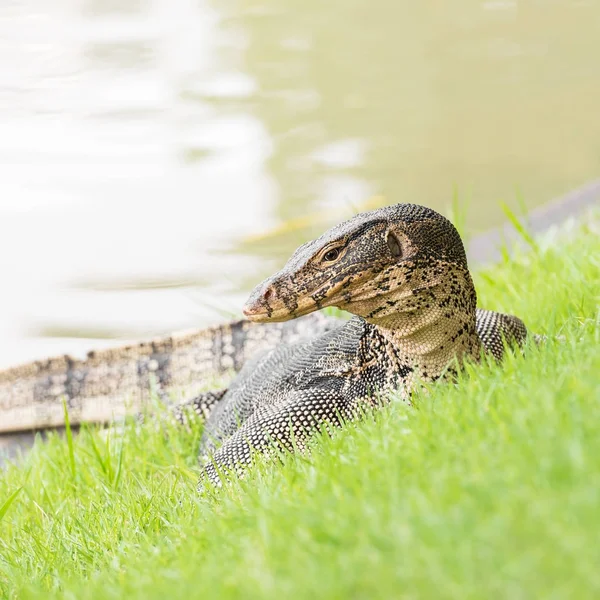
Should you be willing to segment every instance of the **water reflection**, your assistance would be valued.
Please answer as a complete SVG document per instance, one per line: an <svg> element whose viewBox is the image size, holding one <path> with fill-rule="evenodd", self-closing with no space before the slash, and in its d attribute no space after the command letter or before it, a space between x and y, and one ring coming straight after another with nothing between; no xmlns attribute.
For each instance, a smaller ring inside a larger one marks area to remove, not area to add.
<svg viewBox="0 0 600 600"><path fill-rule="evenodd" d="M249 0L243 21L252 35L246 61L262 92L253 109L278 143L269 165L283 188L278 213L284 218L299 214L305 201L319 202L327 190L332 169L323 170L312 159L320 147L348 139L362 140L364 161L333 170L362 180L387 197L418 200L440 207L447 203L454 184L471 202L470 223L483 226L498 218L497 199L514 200L516 187L531 206L596 174L599 154L600 121L593 118L593 106L600 98L597 57L600 46L600 4L567 2L365 2L357 0L333 0L327 3L285 0L285 10L267 12L265 2Z"/></svg>
<svg viewBox="0 0 600 600"><path fill-rule="evenodd" d="M355 211L391 201L417 201L445 210L456 192L468 206L468 226L483 229L500 220L499 199L516 205L518 194L531 207L599 175L600 121L595 117L600 100L600 3L545 1L425 2L281 0L278 4L256 0L69 1L22 0L0 4L0 270L4 282L0 314L0 366L55 352L74 352L102 344L98 337L132 337L217 321L237 311L249 286L280 263L302 240Z"/></svg>

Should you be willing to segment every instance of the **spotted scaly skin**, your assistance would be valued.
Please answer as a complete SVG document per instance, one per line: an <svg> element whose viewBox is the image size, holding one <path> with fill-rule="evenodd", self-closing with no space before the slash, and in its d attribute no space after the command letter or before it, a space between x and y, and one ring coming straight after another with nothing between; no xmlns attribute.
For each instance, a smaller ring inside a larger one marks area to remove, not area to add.
<svg viewBox="0 0 600 600"><path fill-rule="evenodd" d="M358 215L326 232L321 237L298 248L283 269L256 287L243 310L252 322L287 321L332 305L356 315L330 331L293 344L283 344L247 363L218 403L212 405L201 444L202 474L200 488L209 480L218 485L222 472L243 471L256 453L274 454L282 449L305 451L308 438L316 429L329 430L363 414L365 409L381 405L393 390L407 401L418 382L453 378L463 360L479 361L485 351L500 360L507 344L522 344L528 332L517 317L476 309L476 295L460 235L447 219L425 206L400 204Z"/></svg>
<svg viewBox="0 0 600 600"><path fill-rule="evenodd" d="M310 335L316 335L336 325L336 320L317 313L296 321L264 325L241 320L205 329L178 333L131 345L92 351L83 359L61 356L29 363L0 371L0 433L64 426L63 400L67 404L71 425L87 422L108 422L117 417L138 412L150 401L153 392L173 399L181 395L188 398L202 390L214 379L227 377L229 373L239 371L243 364L257 354L274 347L284 341L293 342ZM194 405L205 415L224 394L223 390L196 396Z"/></svg>

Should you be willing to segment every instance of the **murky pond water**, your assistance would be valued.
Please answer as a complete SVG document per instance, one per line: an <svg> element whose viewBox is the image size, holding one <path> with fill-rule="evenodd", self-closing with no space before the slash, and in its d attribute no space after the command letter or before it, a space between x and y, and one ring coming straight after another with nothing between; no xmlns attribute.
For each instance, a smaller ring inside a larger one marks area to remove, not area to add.
<svg viewBox="0 0 600 600"><path fill-rule="evenodd" d="M486 229L501 219L499 203L537 205L599 175L600 160L600 2L545 0L430 1L280 0L276 3L246 0L2 0L0 10L0 367L57 352L79 352L118 338L129 339L176 328L204 325L238 313L248 288L280 263L304 239L357 210L384 202L415 201L445 210L457 196L466 206L471 229Z"/></svg>

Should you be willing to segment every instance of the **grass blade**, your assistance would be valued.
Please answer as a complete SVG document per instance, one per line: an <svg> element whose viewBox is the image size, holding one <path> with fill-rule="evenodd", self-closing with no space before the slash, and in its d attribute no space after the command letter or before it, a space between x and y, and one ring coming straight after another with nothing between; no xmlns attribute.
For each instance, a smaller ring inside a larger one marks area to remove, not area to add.
<svg viewBox="0 0 600 600"><path fill-rule="evenodd" d="M65 431L68 448L69 455L69 459L73 480L76 475L76 468L74 454L74 450L72 433L70 423L66 402L63 398L63 407L65 423Z"/></svg>
<svg viewBox="0 0 600 600"><path fill-rule="evenodd" d="M509 208L507 204L501 202L501 206L504 213L509 221L520 236L534 251L538 251L538 244L532 236L527 230L526 226L520 221L518 216Z"/></svg>
<svg viewBox="0 0 600 600"><path fill-rule="evenodd" d="M23 488L21 486L10 495L0 508L0 521L1 521L16 498Z"/></svg>
<svg viewBox="0 0 600 600"><path fill-rule="evenodd" d="M113 487L116 489L118 486L121 477L123 460L124 448L124 433L122 434L120 445L116 472L113 481Z"/></svg>
<svg viewBox="0 0 600 600"><path fill-rule="evenodd" d="M465 201L461 199L458 187L455 183L453 190L452 201L446 212L449 219L454 225L465 243L469 242L469 236L467 230L467 211L469 202L468 197Z"/></svg>

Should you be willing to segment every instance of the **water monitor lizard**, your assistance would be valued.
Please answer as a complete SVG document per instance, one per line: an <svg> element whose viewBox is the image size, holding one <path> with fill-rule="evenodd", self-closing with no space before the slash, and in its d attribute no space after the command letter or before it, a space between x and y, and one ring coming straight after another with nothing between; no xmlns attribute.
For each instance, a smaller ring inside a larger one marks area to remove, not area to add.
<svg viewBox="0 0 600 600"><path fill-rule="evenodd" d="M156 390L175 396L193 397L214 379L228 373L239 371L244 363L257 354L284 342L292 344L303 337L316 336L338 326L340 321L315 312L302 318L280 323L254 323L247 319L206 329L180 333L131 345L90 352L84 360L65 355L37 361L0 371L0 433L60 427L64 425L63 399L67 403L71 424L76 425L83 422L106 422L128 413L137 412L150 399L152 382L156 383ZM196 403L197 408L207 414L212 405L224 395L224 389L202 395Z"/></svg>
<svg viewBox="0 0 600 600"><path fill-rule="evenodd" d="M246 320L208 329L159 338L136 345L90 353L86 359L80 360L65 356L32 363L0 372L0 431L19 431L58 426L64 424L62 400L67 400L72 423L87 421L105 421L129 411L135 411L148 399L149 382L153 379L166 391L184 390L189 395L206 386L206 382L218 374L239 369L250 357L284 342L292 345L303 337L317 336L339 327L340 321L316 313L287 322L263 324ZM281 368L287 359L280 348L269 360L264 358L247 367L227 393L223 390L199 396L191 405L206 415L216 402L223 400L218 410L208 419L202 454L206 457L215 447L215 440L226 439L230 433L223 425L224 415L233 408L243 395L247 396L257 378L248 376L253 370L270 375L264 379L272 384L274 367ZM599 182L594 182L535 212L530 226L535 230L559 220L566 214L584 208L597 200L600 188ZM499 352L499 333L503 330L509 339L522 340L525 335L525 328L518 319L478 310L475 317L476 328L482 344L495 355ZM349 331L360 323L362 328L361 339L368 340L377 326L372 317L362 322L356 319L348 323ZM477 258L493 249L494 243L474 243ZM286 350L296 362L303 346L297 345ZM340 353L347 359L345 342L349 339L344 333ZM304 254L318 245L318 240L301 248ZM372 342L389 344L385 337L374 336ZM249 315L252 320L263 320L266 316ZM231 439L222 449L222 454L234 443ZM329 341L330 345L336 341L339 331ZM481 242L491 241L486 233ZM431 211L434 219L442 217ZM436 377L433 370L427 377ZM328 239L329 231L320 241Z"/></svg>
<svg viewBox="0 0 600 600"><path fill-rule="evenodd" d="M242 471L257 452L272 454L280 448L304 451L310 432L317 428L337 426L360 415L365 408L381 405L394 390L407 401L418 382L454 378L462 360L479 361L485 352L501 360L506 343L522 345L528 333L518 317L475 308L477 299L461 237L451 222L428 207L410 204L399 204L357 215L300 247L280 271L256 287L243 309L251 322L274 323L302 317L326 307L337 307L355 316L326 332L292 343L281 344L246 363L229 388L208 412L204 396L191 403L197 412L208 415L201 443L202 478L218 483L220 469Z"/></svg>

